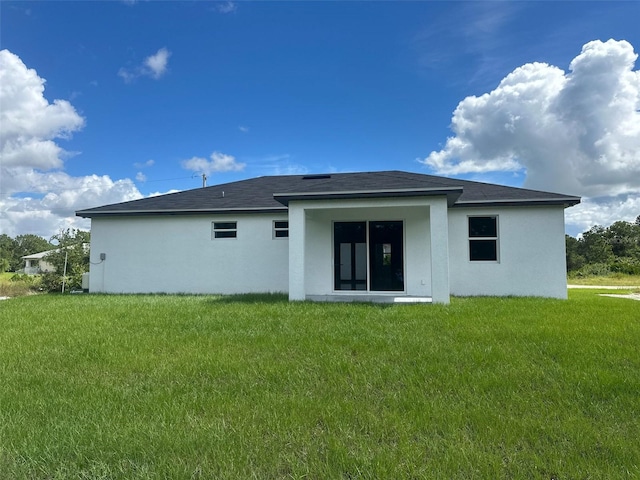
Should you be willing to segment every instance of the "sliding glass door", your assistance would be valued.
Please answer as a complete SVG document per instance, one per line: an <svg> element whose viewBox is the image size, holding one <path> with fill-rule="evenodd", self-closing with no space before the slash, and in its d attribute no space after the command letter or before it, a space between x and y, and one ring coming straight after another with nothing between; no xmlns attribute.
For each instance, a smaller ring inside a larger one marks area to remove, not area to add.
<svg viewBox="0 0 640 480"><path fill-rule="evenodd" d="M334 222L334 290L404 291L403 225L403 221L372 221L370 222Z"/></svg>
<svg viewBox="0 0 640 480"><path fill-rule="evenodd" d="M367 290L367 275L366 222L336 222L334 225L334 249L335 267L334 271L335 277L335 290Z"/></svg>

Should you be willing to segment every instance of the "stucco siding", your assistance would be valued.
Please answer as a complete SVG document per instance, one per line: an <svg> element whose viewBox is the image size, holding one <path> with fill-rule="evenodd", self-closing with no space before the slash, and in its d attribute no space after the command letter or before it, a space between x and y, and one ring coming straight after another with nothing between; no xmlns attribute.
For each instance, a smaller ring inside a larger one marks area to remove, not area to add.
<svg viewBox="0 0 640 480"><path fill-rule="evenodd" d="M451 294L461 296L489 295L496 296L537 296L559 298L567 298L564 223L564 210L560 205L550 207L521 207L449 209L450 278ZM498 216L498 261L470 261L469 253L468 216Z"/></svg>
<svg viewBox="0 0 640 480"><path fill-rule="evenodd" d="M93 218L92 223L92 238L90 280L90 291L116 293L208 293L286 292L288 288L288 238L273 238L273 220L288 220L285 215L261 215L192 216L151 216L108 218ZM212 238L212 222L226 222L237 221L237 238ZM105 253L105 261L100 260L100 253Z"/></svg>

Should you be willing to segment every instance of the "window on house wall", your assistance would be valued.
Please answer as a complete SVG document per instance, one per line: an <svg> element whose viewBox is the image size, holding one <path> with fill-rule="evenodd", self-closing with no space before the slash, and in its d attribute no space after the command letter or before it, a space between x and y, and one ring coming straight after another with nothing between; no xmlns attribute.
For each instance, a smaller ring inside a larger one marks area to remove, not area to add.
<svg viewBox="0 0 640 480"><path fill-rule="evenodd" d="M237 238L237 222L212 222L212 239L231 238Z"/></svg>
<svg viewBox="0 0 640 480"><path fill-rule="evenodd" d="M273 238L287 238L289 235L288 225L288 221L273 221Z"/></svg>
<svg viewBox="0 0 640 480"><path fill-rule="evenodd" d="M497 216L475 216L473 217L468 217L469 235L469 259L472 261L498 261L498 241Z"/></svg>

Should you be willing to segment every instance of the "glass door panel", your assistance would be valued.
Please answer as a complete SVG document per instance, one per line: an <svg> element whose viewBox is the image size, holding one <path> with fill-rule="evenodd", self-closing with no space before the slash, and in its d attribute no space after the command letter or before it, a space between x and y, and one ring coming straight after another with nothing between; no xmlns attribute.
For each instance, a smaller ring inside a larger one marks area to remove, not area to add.
<svg viewBox="0 0 640 480"><path fill-rule="evenodd" d="M403 228L403 221L371 221L369 225L370 290L375 291L404 291Z"/></svg>
<svg viewBox="0 0 640 480"><path fill-rule="evenodd" d="M367 290L367 259L366 236L366 222L334 222L334 256L335 260L334 273L334 290Z"/></svg>

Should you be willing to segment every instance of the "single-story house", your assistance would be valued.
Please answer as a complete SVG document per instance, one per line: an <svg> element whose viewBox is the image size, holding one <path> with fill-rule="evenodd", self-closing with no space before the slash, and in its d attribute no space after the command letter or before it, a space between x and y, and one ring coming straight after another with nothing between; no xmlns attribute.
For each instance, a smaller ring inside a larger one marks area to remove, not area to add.
<svg viewBox="0 0 640 480"><path fill-rule="evenodd" d="M29 255L22 256L21 259L25 261L24 274L32 275L49 272L55 272L55 267L44 259L48 255L56 251L57 250L50 250Z"/></svg>
<svg viewBox="0 0 640 480"><path fill-rule="evenodd" d="M213 293L288 292L290 300L378 300L401 301L424 300L447 304L451 296L534 296L566 298L564 208L579 204L580 197L400 171L373 172L308 175L266 176L77 211L77 215L91 219L92 248L89 289L93 292L132 293Z"/></svg>

